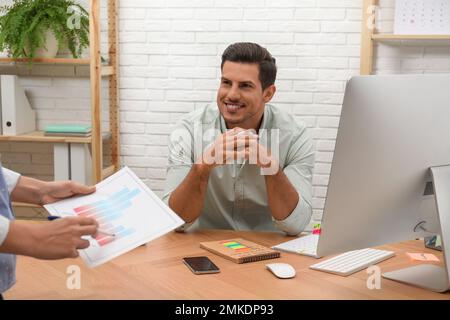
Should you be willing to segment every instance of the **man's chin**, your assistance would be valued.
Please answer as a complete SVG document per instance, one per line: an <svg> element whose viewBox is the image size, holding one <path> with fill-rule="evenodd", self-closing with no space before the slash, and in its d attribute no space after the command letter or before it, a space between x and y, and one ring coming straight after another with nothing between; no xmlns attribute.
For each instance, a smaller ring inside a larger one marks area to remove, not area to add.
<svg viewBox="0 0 450 320"><path fill-rule="evenodd" d="M223 117L225 121L227 124L231 124L236 125L242 123L242 119L239 119L227 117Z"/></svg>
<svg viewBox="0 0 450 320"><path fill-rule="evenodd" d="M235 113L231 113L227 111L229 110L220 110L220 112L225 121L232 123L238 123L242 121L242 117L241 115L239 116Z"/></svg>
<svg viewBox="0 0 450 320"><path fill-rule="evenodd" d="M238 124L242 123L243 120L241 116L239 117L231 115L231 117L229 114L225 114L225 116L222 112L222 115L225 121L230 124Z"/></svg>

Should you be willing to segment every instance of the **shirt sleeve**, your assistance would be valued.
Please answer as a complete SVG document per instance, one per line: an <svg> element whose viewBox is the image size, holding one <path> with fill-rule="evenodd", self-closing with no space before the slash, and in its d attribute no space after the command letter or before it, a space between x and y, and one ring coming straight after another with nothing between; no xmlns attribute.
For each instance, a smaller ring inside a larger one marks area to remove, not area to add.
<svg viewBox="0 0 450 320"><path fill-rule="evenodd" d="M0 246L1 246L6 238L7 234L8 234L10 221L6 218L2 216L0 216Z"/></svg>
<svg viewBox="0 0 450 320"><path fill-rule="evenodd" d="M169 206L169 200L172 193L181 183L189 173L194 163L194 146L193 137L188 121L182 120L177 126L170 136L168 145L169 151L167 172L164 193L162 199L165 204ZM176 231L181 232L186 231L195 221L185 224L176 229Z"/></svg>
<svg viewBox="0 0 450 320"><path fill-rule="evenodd" d="M289 235L296 235L302 232L306 227L310 221L312 214L312 175L314 164L314 150L312 141L304 126L293 139L293 143L290 148L287 155L286 164L283 171L298 193L299 199L297 205L288 217L283 220L273 220L277 228L285 232Z"/></svg>
<svg viewBox="0 0 450 320"><path fill-rule="evenodd" d="M21 175L18 173L11 170L7 169L3 167L2 169L5 180L8 190L8 191L10 194L17 184L18 181Z"/></svg>
<svg viewBox="0 0 450 320"><path fill-rule="evenodd" d="M2 167L2 171L4 176L7 187L9 193L13 192L12 191L15 187L20 177L20 174L18 173ZM6 218L2 216L0 216L0 245L2 245L7 236L9 229L10 221Z"/></svg>

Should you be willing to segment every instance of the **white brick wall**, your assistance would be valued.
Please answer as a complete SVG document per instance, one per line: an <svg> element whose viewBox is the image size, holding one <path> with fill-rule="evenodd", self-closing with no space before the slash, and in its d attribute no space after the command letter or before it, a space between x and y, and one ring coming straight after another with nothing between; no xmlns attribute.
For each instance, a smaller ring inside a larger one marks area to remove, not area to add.
<svg viewBox="0 0 450 320"><path fill-rule="evenodd" d="M214 100L220 72L220 55L228 44L237 41L253 41L265 46L277 59L279 71L277 81L278 90L273 102L306 123L312 132L317 150L314 180L314 220L320 220L324 204L346 79L359 73L359 54L361 19L361 0L246 0L191 0L122 0L120 8L120 73L122 163L129 166L160 196L164 186L167 151L167 138L173 124L185 114ZM39 127L48 122L87 116L84 105L88 102L88 89L81 89L81 80L72 78L40 78L25 78L23 82L30 93L33 105L38 111ZM374 69L378 73L450 72L450 47L437 43L426 47L419 45L377 45ZM16 166L31 171L28 167L51 166L51 158L45 156L40 147L27 144L25 151L36 150L37 155L22 157L15 144L5 147L12 154L3 156L9 161L18 160ZM392 32L393 0L381 0L380 30L386 32Z"/></svg>

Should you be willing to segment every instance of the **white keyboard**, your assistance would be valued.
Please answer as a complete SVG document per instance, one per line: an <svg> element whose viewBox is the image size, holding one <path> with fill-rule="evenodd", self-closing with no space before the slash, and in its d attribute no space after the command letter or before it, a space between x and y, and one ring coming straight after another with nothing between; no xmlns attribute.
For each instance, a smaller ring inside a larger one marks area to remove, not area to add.
<svg viewBox="0 0 450 320"><path fill-rule="evenodd" d="M314 257L319 258L316 254L317 250L317 246L319 238L319 234L311 234L309 235L303 236L283 243L273 246L272 249L300 254Z"/></svg>
<svg viewBox="0 0 450 320"><path fill-rule="evenodd" d="M343 276L347 276L351 274L364 269L370 266L392 257L395 255L395 252L368 248L365 249L350 251L316 264L310 266L311 269L327 272Z"/></svg>

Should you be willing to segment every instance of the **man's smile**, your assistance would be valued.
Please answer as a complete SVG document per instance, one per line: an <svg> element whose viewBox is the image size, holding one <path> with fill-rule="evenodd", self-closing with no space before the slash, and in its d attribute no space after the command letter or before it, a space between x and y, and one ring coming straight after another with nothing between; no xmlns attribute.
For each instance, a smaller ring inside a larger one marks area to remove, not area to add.
<svg viewBox="0 0 450 320"><path fill-rule="evenodd" d="M229 102L225 102L224 104L228 112L233 113L234 113L241 109L245 107L245 104L241 103Z"/></svg>

